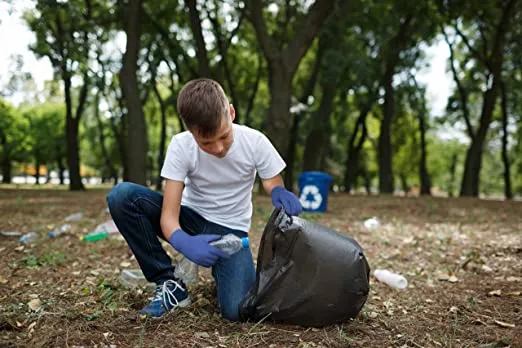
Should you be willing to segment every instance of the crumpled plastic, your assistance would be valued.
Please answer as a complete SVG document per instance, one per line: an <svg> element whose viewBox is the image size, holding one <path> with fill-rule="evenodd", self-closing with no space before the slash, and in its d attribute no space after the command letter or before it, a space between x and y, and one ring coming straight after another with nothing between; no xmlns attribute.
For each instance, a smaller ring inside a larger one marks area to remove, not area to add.
<svg viewBox="0 0 522 348"><path fill-rule="evenodd" d="M354 239L319 224L297 217L290 217L282 209L274 210L264 230L258 254L256 281L241 303L239 309L241 318L246 321L271 320L277 322L303 326L320 327L346 321L357 316L367 300L369 289L370 269L362 248Z"/></svg>

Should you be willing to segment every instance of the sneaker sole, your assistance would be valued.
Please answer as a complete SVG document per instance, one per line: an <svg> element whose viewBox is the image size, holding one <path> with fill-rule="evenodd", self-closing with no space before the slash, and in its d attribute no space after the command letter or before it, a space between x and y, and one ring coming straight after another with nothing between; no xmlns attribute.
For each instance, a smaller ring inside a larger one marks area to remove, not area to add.
<svg viewBox="0 0 522 348"><path fill-rule="evenodd" d="M186 299L179 302L177 306L174 307L169 311L165 313L161 316L157 317L155 317L140 313L140 317L146 317L153 320L161 319L166 315L167 315L172 312L177 308L183 308L187 307L191 305L191 301L190 297L187 297Z"/></svg>

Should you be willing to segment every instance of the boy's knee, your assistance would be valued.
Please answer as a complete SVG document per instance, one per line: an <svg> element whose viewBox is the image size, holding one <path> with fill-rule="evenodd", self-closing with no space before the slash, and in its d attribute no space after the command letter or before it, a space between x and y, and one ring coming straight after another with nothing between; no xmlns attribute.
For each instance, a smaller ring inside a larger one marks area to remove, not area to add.
<svg viewBox="0 0 522 348"><path fill-rule="evenodd" d="M132 199L132 194L135 188L135 184L128 182L121 182L116 185L111 189L107 195L107 203L110 211L112 212L119 207L120 207L125 203Z"/></svg>

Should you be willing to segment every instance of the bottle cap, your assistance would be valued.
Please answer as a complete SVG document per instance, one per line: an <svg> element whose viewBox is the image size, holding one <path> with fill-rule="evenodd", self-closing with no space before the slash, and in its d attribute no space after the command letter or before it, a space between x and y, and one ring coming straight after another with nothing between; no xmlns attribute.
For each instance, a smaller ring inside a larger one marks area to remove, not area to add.
<svg viewBox="0 0 522 348"><path fill-rule="evenodd" d="M249 241L248 237L243 237L242 240L242 244L243 248L248 248L249 246Z"/></svg>

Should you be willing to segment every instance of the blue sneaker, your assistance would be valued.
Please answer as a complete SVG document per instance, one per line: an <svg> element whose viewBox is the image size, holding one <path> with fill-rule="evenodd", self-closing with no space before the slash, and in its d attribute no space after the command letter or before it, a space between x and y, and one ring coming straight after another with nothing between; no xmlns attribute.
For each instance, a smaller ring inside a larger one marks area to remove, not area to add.
<svg viewBox="0 0 522 348"><path fill-rule="evenodd" d="M188 295L188 291L178 282L174 280L165 280L162 284L158 284L152 301L139 312L153 318L158 318L177 307L186 307L190 305L190 299Z"/></svg>

